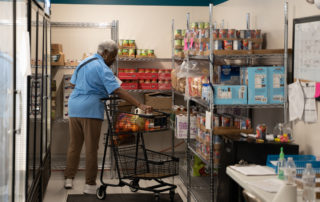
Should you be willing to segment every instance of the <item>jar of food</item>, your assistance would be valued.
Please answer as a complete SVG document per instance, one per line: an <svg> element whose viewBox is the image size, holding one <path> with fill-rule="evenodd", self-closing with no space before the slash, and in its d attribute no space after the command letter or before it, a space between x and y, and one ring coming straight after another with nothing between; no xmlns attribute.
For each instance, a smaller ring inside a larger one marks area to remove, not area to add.
<svg viewBox="0 0 320 202"><path fill-rule="evenodd" d="M145 69L145 73L151 73L151 69Z"/></svg>
<svg viewBox="0 0 320 202"><path fill-rule="evenodd" d="M125 74L126 73L130 73L130 69L124 69Z"/></svg>
<svg viewBox="0 0 320 202"><path fill-rule="evenodd" d="M182 30L180 29L176 29L175 32L175 37L181 37L182 35Z"/></svg>
<svg viewBox="0 0 320 202"><path fill-rule="evenodd" d="M123 46L123 41L125 40L121 39L119 41L119 46Z"/></svg>
<svg viewBox="0 0 320 202"><path fill-rule="evenodd" d="M135 69L129 69L129 73L134 73L135 71Z"/></svg>
<svg viewBox="0 0 320 202"><path fill-rule="evenodd" d="M138 71L138 73L145 73L145 69L141 68L139 68Z"/></svg>
<svg viewBox="0 0 320 202"><path fill-rule="evenodd" d="M122 49L122 55L127 56L129 55L129 50L127 49Z"/></svg>
<svg viewBox="0 0 320 202"><path fill-rule="evenodd" d="M141 56L147 56L147 50L145 49L141 49Z"/></svg>
<svg viewBox="0 0 320 202"><path fill-rule="evenodd" d="M170 83L169 80L165 80L164 82L165 84L169 84Z"/></svg>
<svg viewBox="0 0 320 202"><path fill-rule="evenodd" d="M123 40L123 46L129 46L129 40Z"/></svg>
<svg viewBox="0 0 320 202"><path fill-rule="evenodd" d="M118 49L118 56L121 56L122 54L122 49Z"/></svg>
<svg viewBox="0 0 320 202"><path fill-rule="evenodd" d="M145 80L144 84L145 83L146 84L150 84L150 80Z"/></svg>
<svg viewBox="0 0 320 202"><path fill-rule="evenodd" d="M139 80L139 83L142 84L144 83L144 80Z"/></svg>
<svg viewBox="0 0 320 202"><path fill-rule="evenodd" d="M165 73L165 70L163 69L159 69L158 72L160 74Z"/></svg>
<svg viewBox="0 0 320 202"><path fill-rule="evenodd" d="M157 81L158 80L154 79L150 82L153 83L157 83Z"/></svg>
<svg viewBox="0 0 320 202"><path fill-rule="evenodd" d="M149 57L153 57L154 55L154 50L153 49L149 49L148 51L148 55Z"/></svg>
<svg viewBox="0 0 320 202"><path fill-rule="evenodd" d="M160 81L157 83L162 84L164 83L164 80L158 80Z"/></svg>
<svg viewBox="0 0 320 202"><path fill-rule="evenodd" d="M134 57L135 55L135 49L129 49L129 55L130 57Z"/></svg>
<svg viewBox="0 0 320 202"><path fill-rule="evenodd" d="M130 47L134 47L135 45L135 40L129 40L129 45Z"/></svg>
<svg viewBox="0 0 320 202"><path fill-rule="evenodd" d="M138 56L142 56L141 55L142 50L141 49L137 49L136 52L137 57Z"/></svg>
<svg viewBox="0 0 320 202"><path fill-rule="evenodd" d="M159 71L156 69L152 69L151 73L157 73Z"/></svg>

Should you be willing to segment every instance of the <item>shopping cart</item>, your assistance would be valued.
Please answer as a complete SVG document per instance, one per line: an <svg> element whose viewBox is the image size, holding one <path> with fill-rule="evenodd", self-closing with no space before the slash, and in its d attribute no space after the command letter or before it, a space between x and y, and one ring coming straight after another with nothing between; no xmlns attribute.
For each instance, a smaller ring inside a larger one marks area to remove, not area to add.
<svg viewBox="0 0 320 202"><path fill-rule="evenodd" d="M160 193L169 191L170 200L174 201L176 185L165 182L161 179L178 175L179 167L179 159L175 157L158 152L153 151L145 148L144 138L143 133L148 132L154 132L168 129L169 125L169 114L154 110L151 115L137 114L129 112L121 112L118 107L119 98L115 97L109 97L111 98L102 99L105 104L105 110L108 123L108 128L105 139L105 145L100 180L102 185L97 190L97 198L103 200L106 196L107 186L116 187L128 186L133 193L139 190L153 192L155 197L155 201L160 201ZM112 184L106 183L103 179L106 156L108 146L113 155L115 162L115 167L119 182L116 184ZM119 137L126 134L136 134L135 140L133 144L123 145ZM139 180L154 180L157 184L153 186L145 187L139 187Z"/></svg>

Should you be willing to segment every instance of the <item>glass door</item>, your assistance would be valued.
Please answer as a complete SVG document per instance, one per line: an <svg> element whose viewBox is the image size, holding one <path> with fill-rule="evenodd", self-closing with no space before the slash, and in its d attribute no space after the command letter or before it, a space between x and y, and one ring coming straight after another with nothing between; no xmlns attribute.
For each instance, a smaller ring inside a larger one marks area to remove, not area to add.
<svg viewBox="0 0 320 202"><path fill-rule="evenodd" d="M28 157L27 161L28 167L28 192L31 187L36 176L36 125L37 127L36 121L39 116L40 106L39 108L39 103L38 99L36 95L36 91L40 86L36 79L36 71L38 62L37 61L37 34L38 14L38 10L36 6L32 4L31 11L31 17L30 21L31 25L30 36L30 47L31 65L32 75L29 82L29 93L28 98L29 106L29 113L28 117L29 123L29 128L27 140L28 144L27 149Z"/></svg>
<svg viewBox="0 0 320 202"><path fill-rule="evenodd" d="M0 79L0 147L0 202L7 202L12 201L12 169L11 171L13 160L12 147L13 143L12 140L13 118L13 57L14 53L13 46L13 0L9 0L7 1L0 1L0 31L2 40L0 42L0 72L1 70Z"/></svg>
<svg viewBox="0 0 320 202"><path fill-rule="evenodd" d="M51 21L47 20L46 35L46 49L47 47L46 54L47 66L46 70L47 78L47 98L48 96L47 103L47 123L46 130L47 128L46 139L47 143L46 148L47 148L47 152L49 152L49 150L51 142L51 109L52 105L51 100L51 29L50 22Z"/></svg>

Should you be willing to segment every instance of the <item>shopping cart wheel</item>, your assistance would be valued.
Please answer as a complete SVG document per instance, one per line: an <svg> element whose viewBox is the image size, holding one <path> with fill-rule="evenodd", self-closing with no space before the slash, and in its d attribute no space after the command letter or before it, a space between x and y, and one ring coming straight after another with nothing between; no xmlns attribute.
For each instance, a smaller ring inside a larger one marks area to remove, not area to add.
<svg viewBox="0 0 320 202"><path fill-rule="evenodd" d="M100 186L97 190L96 194L98 199L103 200L105 199L106 195L106 187L104 186Z"/></svg>
<svg viewBox="0 0 320 202"><path fill-rule="evenodd" d="M175 190L173 189L169 191L170 201L173 202L174 202L175 192Z"/></svg>
<svg viewBox="0 0 320 202"><path fill-rule="evenodd" d="M154 196L156 202L160 202L160 194L159 193L155 193Z"/></svg>
<svg viewBox="0 0 320 202"><path fill-rule="evenodd" d="M128 184L130 184L129 189L133 192L137 192L138 190L139 189L134 187L139 187L139 180L133 180Z"/></svg>

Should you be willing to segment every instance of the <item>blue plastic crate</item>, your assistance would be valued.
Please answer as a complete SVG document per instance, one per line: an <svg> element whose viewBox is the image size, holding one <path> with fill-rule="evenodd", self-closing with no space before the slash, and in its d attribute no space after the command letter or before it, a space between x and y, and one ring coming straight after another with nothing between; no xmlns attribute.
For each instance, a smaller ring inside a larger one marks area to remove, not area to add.
<svg viewBox="0 0 320 202"><path fill-rule="evenodd" d="M301 168L305 168L305 164L307 163L318 162L317 160L316 162L316 157L313 155L285 155L285 157L286 161L288 157L292 157L296 165L297 169L297 170ZM268 155L266 165L277 170L277 166L272 164L271 161L278 161L279 157L279 155ZM313 163L315 164L311 166L316 168L316 167L320 168L320 163Z"/></svg>

